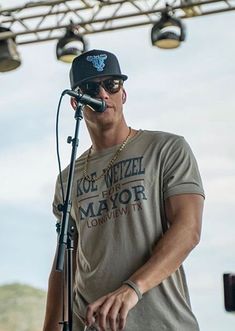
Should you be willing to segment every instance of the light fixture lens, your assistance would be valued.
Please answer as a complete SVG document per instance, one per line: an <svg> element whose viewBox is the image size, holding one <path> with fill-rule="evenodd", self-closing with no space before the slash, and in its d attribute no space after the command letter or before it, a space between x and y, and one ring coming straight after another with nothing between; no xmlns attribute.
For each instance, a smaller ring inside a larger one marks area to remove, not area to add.
<svg viewBox="0 0 235 331"><path fill-rule="evenodd" d="M59 58L60 61L67 63L72 63L74 59L74 57L75 59L77 55L67 54L62 54Z"/></svg>
<svg viewBox="0 0 235 331"><path fill-rule="evenodd" d="M75 48L65 48L67 49L63 49L60 54L58 58L57 56L58 60L59 60L66 63L72 63L73 59L82 53L77 49Z"/></svg>
<svg viewBox="0 0 235 331"><path fill-rule="evenodd" d="M180 46L180 43L179 36L172 32L168 31L169 32L166 32L159 34L156 40L155 39L154 45L160 48L165 49L172 49L176 48Z"/></svg>

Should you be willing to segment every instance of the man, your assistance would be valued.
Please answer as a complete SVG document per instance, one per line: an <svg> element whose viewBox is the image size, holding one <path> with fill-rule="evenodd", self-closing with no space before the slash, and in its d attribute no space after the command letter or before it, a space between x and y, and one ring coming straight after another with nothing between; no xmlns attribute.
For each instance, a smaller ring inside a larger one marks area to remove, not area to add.
<svg viewBox="0 0 235 331"><path fill-rule="evenodd" d="M103 99L108 107L103 113L99 113L88 107L84 108L84 117L92 142L92 147L76 160L72 200L71 217L75 222L78 233L75 242L76 255L75 260L76 268L74 286L74 308L73 331L91 330L160 331L195 331L199 329L196 319L191 310L187 286L182 263L189 253L199 243L204 194L196 162L190 148L183 137L158 131L135 130L127 126L123 111L123 105L126 101L126 92L122 84L128 77L122 74L116 56L104 50L92 50L77 57L73 62L70 75L72 89L78 90L95 98ZM52 266L49 282L46 317L43 331L59 331L58 323L61 318L61 287L62 277ZM57 207L61 200L61 189L58 180L53 207L58 220L61 216ZM63 170L63 181L66 185L68 169ZM76 109L76 99L71 99L71 105Z"/></svg>

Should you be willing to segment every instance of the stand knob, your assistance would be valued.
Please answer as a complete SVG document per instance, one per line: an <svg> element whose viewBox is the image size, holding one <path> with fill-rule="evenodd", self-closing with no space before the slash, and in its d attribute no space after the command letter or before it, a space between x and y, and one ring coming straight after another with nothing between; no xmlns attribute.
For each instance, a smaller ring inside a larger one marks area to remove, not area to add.
<svg viewBox="0 0 235 331"><path fill-rule="evenodd" d="M68 136L67 141L67 142L69 145L72 141L73 140L71 136Z"/></svg>

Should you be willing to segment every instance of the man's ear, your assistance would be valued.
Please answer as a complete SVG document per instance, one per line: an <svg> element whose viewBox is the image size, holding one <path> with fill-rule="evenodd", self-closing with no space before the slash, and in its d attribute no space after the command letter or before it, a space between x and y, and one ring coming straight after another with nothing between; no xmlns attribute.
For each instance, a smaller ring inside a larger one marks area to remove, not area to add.
<svg viewBox="0 0 235 331"><path fill-rule="evenodd" d="M77 106L77 100L73 97L70 98L70 103L73 109L76 110Z"/></svg>
<svg viewBox="0 0 235 331"><path fill-rule="evenodd" d="M122 103L124 104L126 101L127 98L127 94L124 88L122 91L123 92L122 95Z"/></svg>

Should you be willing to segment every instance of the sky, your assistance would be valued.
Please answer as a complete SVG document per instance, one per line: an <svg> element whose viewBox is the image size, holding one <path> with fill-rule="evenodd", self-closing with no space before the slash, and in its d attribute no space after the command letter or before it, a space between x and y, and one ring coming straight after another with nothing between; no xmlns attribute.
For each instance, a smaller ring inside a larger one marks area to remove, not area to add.
<svg viewBox="0 0 235 331"><path fill-rule="evenodd" d="M187 35L186 41L176 50L167 51L152 47L150 40L151 26L88 36L89 48L105 49L115 53L119 58L123 72L130 77L124 85L129 96L124 110L127 121L133 128L165 131L182 135L189 143L197 159L203 181L206 197L201 241L185 262L185 266L193 309L198 319L202 331L234 331L235 317L224 310L222 275L228 272L235 272L234 240L235 236L234 215L235 185L235 104L234 100L235 72L234 58L235 52L235 13L231 12L185 20ZM56 60L55 51L56 41L19 47L23 65L15 71L0 74L0 89L0 178L1 182L0 199L1 224L0 243L0 284L15 282L26 283L46 290L48 277L56 244L55 219L51 211L55 180L58 172L55 148L55 119L57 106L61 92L69 86L68 73L70 66ZM64 168L69 163L71 148L66 142L67 135L73 135L74 127L73 112L69 104L69 96L63 99L61 110L60 135L62 164ZM90 146L90 140L83 121L80 130L79 154ZM1 1L2 6L6 5L6 1Z"/></svg>

